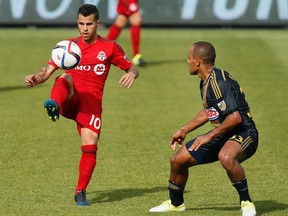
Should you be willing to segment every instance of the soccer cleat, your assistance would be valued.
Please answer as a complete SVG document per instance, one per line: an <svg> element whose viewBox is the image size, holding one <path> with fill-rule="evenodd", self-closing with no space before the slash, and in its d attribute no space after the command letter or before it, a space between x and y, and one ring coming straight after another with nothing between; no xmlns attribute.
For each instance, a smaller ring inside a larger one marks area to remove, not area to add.
<svg viewBox="0 0 288 216"><path fill-rule="evenodd" d="M252 202L248 201L241 201L241 204L242 216L256 216L256 211L255 206Z"/></svg>
<svg viewBox="0 0 288 216"><path fill-rule="evenodd" d="M175 206L171 204L171 200L166 200L168 201L163 202L161 205L154 207L149 210L149 212L170 212L174 211L179 212L185 211L186 207L185 207L184 203L179 206Z"/></svg>
<svg viewBox="0 0 288 216"><path fill-rule="evenodd" d="M44 108L48 115L51 121L55 121L54 122L59 120L59 107L57 103L55 103L57 102L51 99L47 99L44 104Z"/></svg>
<svg viewBox="0 0 288 216"><path fill-rule="evenodd" d="M83 188L82 190L78 190L77 193L74 198L77 205L80 206L89 206L90 204L91 203L87 200L86 196L86 192Z"/></svg>
<svg viewBox="0 0 288 216"><path fill-rule="evenodd" d="M138 53L138 54L134 56L132 60L132 64L136 66L143 66L147 64L147 62L145 61L140 53Z"/></svg>

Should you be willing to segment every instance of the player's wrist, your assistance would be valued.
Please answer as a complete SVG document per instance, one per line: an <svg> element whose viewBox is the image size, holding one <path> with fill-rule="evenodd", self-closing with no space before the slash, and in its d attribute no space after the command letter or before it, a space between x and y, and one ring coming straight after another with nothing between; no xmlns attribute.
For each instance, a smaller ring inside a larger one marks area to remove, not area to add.
<svg viewBox="0 0 288 216"><path fill-rule="evenodd" d="M213 131L212 129L209 133L205 134L208 135L210 140L214 139L215 137L219 136L218 132L217 134L214 128Z"/></svg>
<svg viewBox="0 0 288 216"><path fill-rule="evenodd" d="M189 132L186 127L181 127L183 128L179 129L179 131L181 134L186 136L187 132L188 134Z"/></svg>
<svg viewBox="0 0 288 216"><path fill-rule="evenodd" d="M134 67L133 66L129 69L128 73L130 73L134 75L135 79L139 76L139 74L138 70Z"/></svg>

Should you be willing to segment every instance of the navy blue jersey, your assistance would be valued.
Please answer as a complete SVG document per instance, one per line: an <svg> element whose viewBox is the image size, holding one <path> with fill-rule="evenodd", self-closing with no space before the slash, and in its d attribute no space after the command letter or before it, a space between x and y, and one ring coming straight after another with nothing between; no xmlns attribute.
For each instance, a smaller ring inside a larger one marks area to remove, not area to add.
<svg viewBox="0 0 288 216"><path fill-rule="evenodd" d="M211 73L206 82L201 81L200 84L201 96L203 101L203 105L207 113L209 119L212 124L217 127L224 121L227 116L238 110L242 118L242 122L234 129L242 129L247 130L256 128L252 118L249 106L245 98L245 95L242 90L237 81L227 72L218 68L214 68Z"/></svg>

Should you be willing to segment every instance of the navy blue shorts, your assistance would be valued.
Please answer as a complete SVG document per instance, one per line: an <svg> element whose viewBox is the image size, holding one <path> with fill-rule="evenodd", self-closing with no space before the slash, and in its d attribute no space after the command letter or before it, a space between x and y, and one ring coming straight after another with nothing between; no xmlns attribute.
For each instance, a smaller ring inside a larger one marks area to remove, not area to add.
<svg viewBox="0 0 288 216"><path fill-rule="evenodd" d="M230 135L226 136L220 136L215 138L211 141L208 143L203 145L196 151L190 151L188 150L192 145L194 142L195 138L191 140L186 143L186 147L192 157L199 163L197 164L205 164L214 162L219 160L218 155L221 149L228 140L233 140L237 142L241 145L242 148L244 153L241 162L242 162L254 155L257 149L258 145L258 133L256 129L255 130L243 131L239 131L235 133L230 133Z"/></svg>

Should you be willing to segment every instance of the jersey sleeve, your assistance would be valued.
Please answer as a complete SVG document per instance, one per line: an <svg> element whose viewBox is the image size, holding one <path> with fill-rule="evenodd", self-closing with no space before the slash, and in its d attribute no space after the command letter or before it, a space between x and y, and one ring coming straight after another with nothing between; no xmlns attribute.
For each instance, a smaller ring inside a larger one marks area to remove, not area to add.
<svg viewBox="0 0 288 216"><path fill-rule="evenodd" d="M219 95L220 95L217 101L217 106L219 109L222 115L225 117L238 110L238 106L236 97L237 95L237 88L234 87L229 81L221 80L218 82L219 92L220 90Z"/></svg>
<svg viewBox="0 0 288 216"><path fill-rule="evenodd" d="M56 69L60 69L59 68L54 62L52 59L53 58L50 58L47 64L54 66Z"/></svg>
<svg viewBox="0 0 288 216"><path fill-rule="evenodd" d="M124 51L120 45L115 42L114 44L112 57L111 59L111 63L116 66L120 68L121 70L125 70L129 69L132 65L132 64L129 58Z"/></svg>

